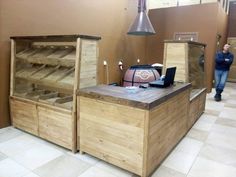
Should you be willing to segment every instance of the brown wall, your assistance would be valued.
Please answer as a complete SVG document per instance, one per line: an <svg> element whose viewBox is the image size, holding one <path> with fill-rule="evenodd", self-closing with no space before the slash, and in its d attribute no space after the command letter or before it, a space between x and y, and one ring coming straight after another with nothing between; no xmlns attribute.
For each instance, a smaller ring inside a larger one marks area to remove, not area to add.
<svg viewBox="0 0 236 177"><path fill-rule="evenodd" d="M0 69L1 73L0 78L0 127L5 126L8 122L8 102L7 102L9 91L9 59L10 48L9 37L11 36L26 35L39 35L62 34L80 34L95 35L103 37L100 43L99 70L99 83L105 83L105 74L103 64L104 59L108 60L110 78L110 82L119 82L120 78L120 73L118 67L118 61L123 58L125 67L135 63L138 57L140 58L142 63L145 63L145 37L131 37L126 35L126 33L130 24L137 14L137 2L133 0L89 0L89 4L87 0L73 0L67 1L49 0L45 1L27 0L13 0L9 1L0 1L0 51L1 55L0 62Z"/></svg>
<svg viewBox="0 0 236 177"><path fill-rule="evenodd" d="M141 58L141 63L147 63L162 62L163 56L163 40L168 39L173 39L173 32L199 32L199 41L208 44L206 56L207 56L207 64L211 69L213 66L213 59L216 41L215 37L217 32L216 28L217 3L210 4L161 9L151 10L150 15L153 24L157 32L157 36L149 37L147 41L145 37L131 37L126 35L129 26L135 17L137 12L137 1L131 0L89 0L74 0L66 1L50 0L46 1L26 0L16 0L6 1L0 0L0 96L0 127L9 124L8 113L9 76L10 52L10 48L9 37L19 35L39 35L62 34L84 34L101 36L99 63L99 79L100 83L105 83L105 75L104 68L102 64L104 59L108 60L110 78L110 82L119 82L120 78L120 73L117 65L119 60L123 59L126 68L131 65L136 63L137 58ZM212 70L207 70L208 79L208 85L213 78L208 76L212 74Z"/></svg>
<svg viewBox="0 0 236 177"><path fill-rule="evenodd" d="M217 15L218 19L217 34L220 34L222 36L220 40L220 45L219 50L223 50L222 49L224 45L227 41L228 27L228 16L225 11L221 6L218 6L218 13Z"/></svg>
<svg viewBox="0 0 236 177"><path fill-rule="evenodd" d="M167 39L173 39L174 32L198 32L199 36L197 37L199 42L207 44L206 53L206 78L208 90L209 91L211 90L213 77L214 59L216 47L216 37L217 31L225 35L225 27L219 27L219 30L217 30L217 26L221 25L226 26L226 20L227 15L220 10L218 3L208 3L210 4L194 5L190 6L174 7L162 9L155 9L149 11L149 15L152 22L156 31L157 31L157 35L148 38L147 43L147 59L149 63L157 62L162 63L163 59L164 44L163 41ZM221 13L218 15L218 11ZM218 20L220 21L218 24Z"/></svg>

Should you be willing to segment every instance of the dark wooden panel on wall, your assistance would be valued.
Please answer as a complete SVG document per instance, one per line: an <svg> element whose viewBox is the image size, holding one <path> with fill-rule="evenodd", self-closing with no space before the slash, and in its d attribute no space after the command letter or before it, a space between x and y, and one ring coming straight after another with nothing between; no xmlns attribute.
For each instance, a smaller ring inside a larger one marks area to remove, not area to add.
<svg viewBox="0 0 236 177"><path fill-rule="evenodd" d="M175 31L173 40L180 40L189 41L193 41L197 42L198 40L198 32L176 32Z"/></svg>
<svg viewBox="0 0 236 177"><path fill-rule="evenodd" d="M236 37L236 2L230 2L229 11L229 20L228 33L228 37Z"/></svg>
<svg viewBox="0 0 236 177"><path fill-rule="evenodd" d="M9 61L10 55L10 43L8 42L4 42L0 41L0 81L0 128L7 126L10 124L9 113L8 99L9 91L9 73L10 59Z"/></svg>

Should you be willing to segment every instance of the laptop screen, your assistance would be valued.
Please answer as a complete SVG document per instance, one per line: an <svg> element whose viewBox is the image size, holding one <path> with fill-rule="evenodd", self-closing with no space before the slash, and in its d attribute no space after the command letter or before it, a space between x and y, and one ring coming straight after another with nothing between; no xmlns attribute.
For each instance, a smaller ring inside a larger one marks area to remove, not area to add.
<svg viewBox="0 0 236 177"><path fill-rule="evenodd" d="M169 84L173 85L174 81L175 74L176 70L176 67L169 67L171 68L167 68L165 77L164 82L165 85L171 85Z"/></svg>

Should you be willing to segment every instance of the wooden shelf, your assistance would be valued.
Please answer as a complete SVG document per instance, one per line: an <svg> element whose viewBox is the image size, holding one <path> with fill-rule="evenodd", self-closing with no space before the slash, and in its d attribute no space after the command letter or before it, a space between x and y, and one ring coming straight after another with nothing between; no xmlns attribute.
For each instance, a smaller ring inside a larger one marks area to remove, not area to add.
<svg viewBox="0 0 236 177"><path fill-rule="evenodd" d="M11 38L11 63L10 98L12 122L15 127L22 129L40 137L72 150L74 152L78 149L77 144L76 130L77 122L77 101L76 92L80 87L93 86L97 84L97 70L98 48L98 42L99 38L77 35L69 35L71 36L17 37ZM30 114L26 111L28 106ZM33 121L31 115L34 114Z"/></svg>
<svg viewBox="0 0 236 177"><path fill-rule="evenodd" d="M37 90L31 91L27 92L27 91L19 93L17 93L16 91L14 96L20 97L26 99L51 105L58 106L62 108L69 109L67 110L72 110L72 103L73 99L71 95L61 94L60 93L46 90L39 89Z"/></svg>
<svg viewBox="0 0 236 177"><path fill-rule="evenodd" d="M37 87L44 88L44 89L53 90L59 92L70 94L74 93L73 92L73 88L74 88L72 84L68 83L67 84L58 82L45 82L42 80L37 80L21 78L17 78L20 79L23 81L29 82L33 84L33 85L37 85Z"/></svg>
<svg viewBox="0 0 236 177"><path fill-rule="evenodd" d="M75 66L76 51L75 47L56 47L50 46L52 47L44 47L32 48L26 49L16 54L16 59L35 64L45 64L54 66L58 65L67 67L71 67Z"/></svg>
<svg viewBox="0 0 236 177"><path fill-rule="evenodd" d="M30 68L24 68L16 72L16 78L19 79L27 81L33 84L39 85L41 86L53 88L53 90L66 92L67 94L68 92L72 93L73 89L74 81L74 77L75 67L71 68L56 66L55 67L49 66L49 67L44 65L40 66L39 67L38 65Z"/></svg>

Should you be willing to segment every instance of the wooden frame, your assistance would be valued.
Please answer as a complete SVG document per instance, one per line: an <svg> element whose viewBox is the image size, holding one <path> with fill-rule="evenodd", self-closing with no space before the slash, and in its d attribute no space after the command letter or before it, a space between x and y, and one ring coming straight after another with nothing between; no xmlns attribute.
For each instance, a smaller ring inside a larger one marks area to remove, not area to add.
<svg viewBox="0 0 236 177"><path fill-rule="evenodd" d="M204 88L206 84L205 82L204 65L201 60L204 59L205 51L205 47L206 45L201 43L190 41L189 41L188 41L166 40L164 46L164 58L163 62L164 68L170 67L173 66L177 67L175 78L175 81L182 82L191 83L194 89L199 88Z"/></svg>
<svg viewBox="0 0 236 177"><path fill-rule="evenodd" d="M76 152L77 148L77 99L76 94L79 89L89 86L93 86L97 84L97 71L89 75L88 82L80 76L91 71L91 61L96 65L92 65L96 70L98 58L97 51L99 37L86 36L80 35L69 35L65 36L45 36L23 37L11 37L11 70L10 93L10 99L11 117L13 126L26 131L40 137ZM96 82L90 82L93 78ZM33 114L33 119L29 114Z"/></svg>

